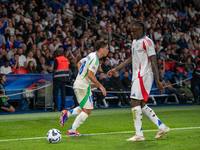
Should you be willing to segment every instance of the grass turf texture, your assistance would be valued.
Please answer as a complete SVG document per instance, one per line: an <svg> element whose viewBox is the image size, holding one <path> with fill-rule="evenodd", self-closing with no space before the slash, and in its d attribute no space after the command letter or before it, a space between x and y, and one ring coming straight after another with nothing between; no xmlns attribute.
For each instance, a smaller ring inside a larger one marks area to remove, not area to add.
<svg viewBox="0 0 200 150"><path fill-rule="evenodd" d="M173 130L158 140L153 139L157 133L157 131L144 132L145 141L133 142L127 142L126 140L134 135L136 132L128 133L122 133L95 135L88 135L81 137L62 137L60 143L56 144L49 144L46 138L38 139L33 139L14 141L0 141L0 150L36 150L75 149L104 149L108 150L115 149L113 150L122 149L150 149L157 150L155 149L170 150L168 149L178 150L199 149L200 147L199 137L200 133L200 129L186 129L182 130ZM49 129L55 128L61 131L62 136L66 136L68 130L71 126L76 116L71 116L66 123L64 127L59 126L59 122L60 112L49 113L20 114L22 115L4 115L0 116L1 123L0 128L0 140L41 137L45 137ZM133 121L130 108L124 108L122 109L107 109L93 110L91 116L89 116L82 126L77 129L81 134L102 133L117 132L130 131L134 131ZM184 106L182 107L153 107L153 109L161 120L172 129L173 128L200 127L200 121L199 117L200 111L200 106ZM153 124L143 115L143 130L155 130L158 128Z"/></svg>

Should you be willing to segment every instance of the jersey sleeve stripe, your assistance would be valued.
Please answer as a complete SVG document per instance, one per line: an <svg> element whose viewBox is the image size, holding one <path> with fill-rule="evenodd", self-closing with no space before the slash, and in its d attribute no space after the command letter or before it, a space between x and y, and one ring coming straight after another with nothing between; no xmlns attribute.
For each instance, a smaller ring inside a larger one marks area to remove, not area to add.
<svg viewBox="0 0 200 150"><path fill-rule="evenodd" d="M144 40L143 42L143 48L146 52L147 51L146 46Z"/></svg>

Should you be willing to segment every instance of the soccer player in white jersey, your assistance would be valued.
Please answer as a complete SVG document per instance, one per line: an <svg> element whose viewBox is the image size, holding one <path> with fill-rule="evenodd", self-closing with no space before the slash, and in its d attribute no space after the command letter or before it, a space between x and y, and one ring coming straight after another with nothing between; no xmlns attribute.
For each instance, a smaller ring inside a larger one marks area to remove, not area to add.
<svg viewBox="0 0 200 150"><path fill-rule="evenodd" d="M130 98L131 100L131 108L133 116L134 124L136 132L135 136L129 139L126 140L129 141L141 141L145 140L142 129L142 114L143 114L153 122L157 126L159 130L157 136L156 134L155 139L159 139L160 138L165 134L170 131L169 127L162 123L155 113L151 108L146 105L153 81L153 74L154 72L155 82L160 93L164 92L164 89L162 85L159 81L159 77L157 64L156 55L154 47L154 44L151 39L146 36L145 33L145 29L144 24L141 20L137 20L132 23L131 32L131 33L134 38L134 39L132 43L132 53L131 57L121 64L108 72L107 75L110 76L122 68L123 68L132 64L132 85Z"/></svg>
<svg viewBox="0 0 200 150"><path fill-rule="evenodd" d="M86 119L90 114L92 109L93 109L93 102L92 93L90 88L92 83L101 90L104 96L106 96L106 91L105 89L100 82L96 79L95 75L99 66L99 59L108 55L108 45L105 41L100 41L96 43L96 51L91 53L87 56L79 61L77 65L78 65L78 68L79 72L77 77L74 83L73 88L78 102L81 105L69 111L65 110L62 111L60 121L60 125L63 126L66 120L72 115L78 115L75 120L71 127L68 131L67 135L72 136L83 136L83 134L81 134L77 131L76 130Z"/></svg>

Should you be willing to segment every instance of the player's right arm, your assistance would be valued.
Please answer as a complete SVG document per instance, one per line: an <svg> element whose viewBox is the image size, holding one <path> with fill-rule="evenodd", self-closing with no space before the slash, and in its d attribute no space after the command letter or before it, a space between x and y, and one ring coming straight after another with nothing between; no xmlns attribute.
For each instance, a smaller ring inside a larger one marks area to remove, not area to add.
<svg viewBox="0 0 200 150"><path fill-rule="evenodd" d="M97 79L94 74L94 72L88 69L88 75L87 75L89 79L93 82L95 86L101 90L104 96L106 96L106 91L104 87L102 85Z"/></svg>
<svg viewBox="0 0 200 150"><path fill-rule="evenodd" d="M118 71L119 70L128 66L132 64L132 56L129 58L121 64L116 67L113 69L108 71L107 76L110 77L112 76L110 75L112 75Z"/></svg>

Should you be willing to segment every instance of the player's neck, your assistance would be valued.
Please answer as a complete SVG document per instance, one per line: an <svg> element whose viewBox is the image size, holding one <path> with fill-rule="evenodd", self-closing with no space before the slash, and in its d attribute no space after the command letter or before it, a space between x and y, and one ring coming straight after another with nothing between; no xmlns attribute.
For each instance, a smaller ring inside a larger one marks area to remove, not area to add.
<svg viewBox="0 0 200 150"><path fill-rule="evenodd" d="M137 40L143 39L142 38L146 35L142 35L138 37Z"/></svg>
<svg viewBox="0 0 200 150"><path fill-rule="evenodd" d="M102 58L101 52L100 54L98 51L95 51L98 56L99 59Z"/></svg>

